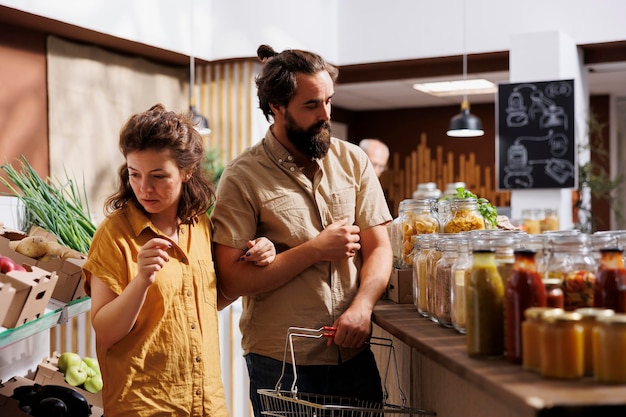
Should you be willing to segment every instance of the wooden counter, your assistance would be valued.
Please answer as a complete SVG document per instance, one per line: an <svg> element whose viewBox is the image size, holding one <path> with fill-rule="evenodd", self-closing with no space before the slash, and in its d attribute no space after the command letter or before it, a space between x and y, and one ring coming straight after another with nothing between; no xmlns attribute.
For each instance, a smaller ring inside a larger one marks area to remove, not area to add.
<svg viewBox="0 0 626 417"><path fill-rule="evenodd" d="M511 364L504 359L472 359L466 354L465 337L454 330L445 328L419 315L412 304L398 304L382 300L374 310L375 336L391 337L394 342L400 375L400 381L410 406L437 411L438 417L509 416L519 417L540 416L591 416L595 417L616 416L626 416L626 385L609 385L596 382L591 378L573 381L544 379L536 373L524 370L520 365ZM381 353L374 349L378 359Z"/></svg>

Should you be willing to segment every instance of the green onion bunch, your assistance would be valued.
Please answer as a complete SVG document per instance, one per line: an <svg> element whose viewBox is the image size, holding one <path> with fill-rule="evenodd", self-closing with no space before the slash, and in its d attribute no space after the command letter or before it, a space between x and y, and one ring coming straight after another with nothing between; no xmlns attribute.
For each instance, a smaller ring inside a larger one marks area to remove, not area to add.
<svg viewBox="0 0 626 417"><path fill-rule="evenodd" d="M85 189L79 190L75 184L75 181L69 178L66 171L66 183L57 182L53 184L50 178L42 179L22 154L20 159L21 171L16 170L12 165L7 163L0 167L7 175L8 179L0 176L0 181L11 191L5 194L17 197L23 204L25 208L25 214L23 230L27 231L33 226L37 226L57 236L59 243L84 254L88 253L96 227L91 218Z"/></svg>

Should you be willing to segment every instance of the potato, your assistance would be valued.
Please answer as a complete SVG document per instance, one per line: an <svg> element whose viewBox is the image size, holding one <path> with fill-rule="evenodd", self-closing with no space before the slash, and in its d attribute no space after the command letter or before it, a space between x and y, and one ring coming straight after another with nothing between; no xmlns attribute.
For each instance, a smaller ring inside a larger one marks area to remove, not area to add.
<svg viewBox="0 0 626 417"><path fill-rule="evenodd" d="M13 249L17 252L31 258L37 259L45 255L48 251L48 246L47 241L44 237L38 236L28 236L18 241L14 241L17 243Z"/></svg>

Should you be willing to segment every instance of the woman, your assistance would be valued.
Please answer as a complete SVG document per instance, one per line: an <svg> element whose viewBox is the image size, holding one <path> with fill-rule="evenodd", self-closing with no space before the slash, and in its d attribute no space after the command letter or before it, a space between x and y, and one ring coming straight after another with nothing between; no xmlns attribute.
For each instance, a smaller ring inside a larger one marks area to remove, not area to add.
<svg viewBox="0 0 626 417"><path fill-rule="evenodd" d="M220 369L217 310L227 305L229 301L218 295L212 258L210 224L207 212L215 200L212 186L202 166L205 155L202 139L187 116L174 113L157 104L145 112L132 116L121 130L119 146L125 160L119 171L119 189L106 202L107 216L96 231L84 269L86 288L92 303L91 319L96 333L96 349L104 381L103 392L104 412L107 417L130 416L202 416L221 417L227 415ZM250 242L242 254L242 260L262 266L274 261L275 246L264 237Z"/></svg>

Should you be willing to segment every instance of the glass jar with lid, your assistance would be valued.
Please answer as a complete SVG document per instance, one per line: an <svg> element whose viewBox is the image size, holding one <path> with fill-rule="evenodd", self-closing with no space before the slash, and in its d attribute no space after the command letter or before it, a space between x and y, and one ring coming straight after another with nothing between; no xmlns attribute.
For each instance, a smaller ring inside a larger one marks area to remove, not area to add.
<svg viewBox="0 0 626 417"><path fill-rule="evenodd" d="M623 255L623 248L614 247L612 248L604 248L600 249L601 258L598 266L594 288L594 307L611 309L618 312L625 313L623 303L620 299L620 287L626 285L626 272Z"/></svg>
<svg viewBox="0 0 626 417"><path fill-rule="evenodd" d="M622 384L626 383L626 355L624 355L624 346L626 346L626 314L620 313L618 314L603 316L597 318L597 323L594 327L592 336L593 366L593 371L595 379L603 383Z"/></svg>
<svg viewBox="0 0 626 417"><path fill-rule="evenodd" d="M437 200L427 199L408 199L402 200L399 206L399 213L392 226L392 238L394 253L394 265L398 268L411 268L413 260L412 252L414 248L413 237L419 234L439 233L440 225L436 213L435 204Z"/></svg>
<svg viewBox="0 0 626 417"><path fill-rule="evenodd" d="M429 298L433 297L428 293L430 280L429 259L430 252L434 246L437 234L418 235L416 238L419 249L415 254L413 264L413 279L415 283L416 293L416 306L419 314L424 317L431 317L431 311L429 308Z"/></svg>
<svg viewBox="0 0 626 417"><path fill-rule="evenodd" d="M591 376L594 374L593 369L593 338L592 334L594 328L597 324L600 317L615 315L615 311L611 309L597 308L581 308L574 311L582 316L581 323L583 327L584 349L585 376Z"/></svg>
<svg viewBox="0 0 626 417"><path fill-rule="evenodd" d="M425 183L419 183L416 190L413 194L413 199L426 199L424 198L438 199L441 197L442 193L435 182L429 182Z"/></svg>
<svg viewBox="0 0 626 417"><path fill-rule="evenodd" d="M541 223L544 217L544 213L542 209L535 208L522 209L522 217L524 230L529 234L538 234L542 232L541 227Z"/></svg>
<svg viewBox="0 0 626 417"><path fill-rule="evenodd" d="M543 314L543 323L541 327L539 343L540 347L540 372L543 377L562 379L578 379L584 376L584 331L581 322L582 316L574 312L561 312L552 314L548 311Z"/></svg>
<svg viewBox="0 0 626 417"><path fill-rule="evenodd" d="M449 216L443 225L443 231L446 233L456 233L473 230L481 230L485 229L485 222L483 217L479 212L477 200L474 198L463 198L461 199L451 199L449 208L450 214Z"/></svg>
<svg viewBox="0 0 626 417"><path fill-rule="evenodd" d="M589 234L577 233L579 234L555 234L550 240L550 254L546 268L545 279L559 279L562 284L564 299L564 310L572 311L578 308L594 307L593 297L597 265L591 253Z"/></svg>
<svg viewBox="0 0 626 417"><path fill-rule="evenodd" d="M560 226L560 221L557 209L547 208L543 210L543 215L540 222L540 231L542 232L551 231L555 231L559 230Z"/></svg>
<svg viewBox="0 0 626 417"><path fill-rule="evenodd" d="M428 311L430 312L429 317L433 322L438 322L434 314L436 307L436 301L435 297L436 285L435 267L442 255L441 245L442 241L440 238L441 235L431 235L438 237L431 240L431 248L428 254L427 265L428 282L427 287L427 299Z"/></svg>
<svg viewBox="0 0 626 417"><path fill-rule="evenodd" d="M465 288L466 298L466 340L468 355L474 357L498 357L504 355L504 288L495 264L495 250L472 250L472 264L471 273L466 276Z"/></svg>
<svg viewBox="0 0 626 417"><path fill-rule="evenodd" d="M451 182L447 184L442 197L453 197L457 194L457 190L460 188L466 189L466 185L465 182Z"/></svg>
<svg viewBox="0 0 626 417"><path fill-rule="evenodd" d="M454 279L452 273L452 268L458 255L458 247L459 239L454 237L457 235L450 235L442 238L439 244L441 254L440 259L436 262L434 270L434 301L433 306L434 308L433 315L439 324L445 327L452 327L452 304L451 300L452 292L451 288L454 284Z"/></svg>
<svg viewBox="0 0 626 417"><path fill-rule="evenodd" d="M546 311L551 310L551 314L565 312L561 309L551 309L548 307L531 307L524 310L525 319L522 323L522 368L532 371L539 372L541 364L541 348L539 344L541 328L543 324L543 316Z"/></svg>
<svg viewBox="0 0 626 417"><path fill-rule="evenodd" d="M466 274L471 273L471 266L472 262L470 248L470 241L469 236L465 233L460 233L457 245L457 256L451 270L453 282L451 286L451 317L452 325L460 334L466 334L466 301L465 286Z"/></svg>

